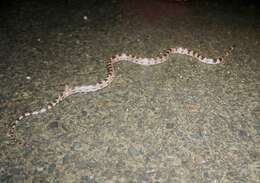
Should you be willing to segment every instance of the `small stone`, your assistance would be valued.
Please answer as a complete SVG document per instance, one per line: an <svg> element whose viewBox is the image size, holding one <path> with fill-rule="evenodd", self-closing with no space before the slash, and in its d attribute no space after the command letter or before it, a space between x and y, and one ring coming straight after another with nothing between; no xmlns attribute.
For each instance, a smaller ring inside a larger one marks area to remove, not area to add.
<svg viewBox="0 0 260 183"><path fill-rule="evenodd" d="M36 169L38 172L42 172L44 169L44 167L36 167Z"/></svg>
<svg viewBox="0 0 260 183"><path fill-rule="evenodd" d="M88 114L88 112L84 110L81 112L83 116L87 116Z"/></svg>
<svg viewBox="0 0 260 183"><path fill-rule="evenodd" d="M54 169L55 171L56 166L57 165L53 163L49 165L48 169L48 173L53 173Z"/></svg>
<svg viewBox="0 0 260 183"><path fill-rule="evenodd" d="M166 125L166 129L172 129L174 127L174 123L167 123Z"/></svg>
<svg viewBox="0 0 260 183"><path fill-rule="evenodd" d="M3 182L10 182L12 177L11 175L3 174L2 174L0 178L0 181Z"/></svg>
<svg viewBox="0 0 260 183"><path fill-rule="evenodd" d="M140 155L140 152L134 147L132 146L128 148L128 154L132 156L133 157Z"/></svg>
<svg viewBox="0 0 260 183"><path fill-rule="evenodd" d="M96 183L96 181L95 181L93 176L86 176L81 179L83 179L83 183Z"/></svg>
<svg viewBox="0 0 260 183"><path fill-rule="evenodd" d="M239 130L238 133L239 136L243 139L249 138L248 137L248 136L247 132L243 130Z"/></svg>
<svg viewBox="0 0 260 183"><path fill-rule="evenodd" d="M71 159L69 155L67 154L63 157L62 161L63 165L68 164L69 163Z"/></svg>
<svg viewBox="0 0 260 183"><path fill-rule="evenodd" d="M89 160L82 160L75 163L76 164L76 168L81 169L92 169L96 167L97 166L97 162L93 159Z"/></svg>
<svg viewBox="0 0 260 183"><path fill-rule="evenodd" d="M50 129L56 129L60 126L59 125L58 121L53 121L55 122L51 122L48 126L47 128Z"/></svg>
<svg viewBox="0 0 260 183"><path fill-rule="evenodd" d="M82 147L80 143L78 142L74 142L71 148L72 150L77 151L81 150L81 146Z"/></svg>
<svg viewBox="0 0 260 183"><path fill-rule="evenodd" d="M182 163L181 159L176 156L168 156L167 161L171 163L172 166L180 166Z"/></svg>

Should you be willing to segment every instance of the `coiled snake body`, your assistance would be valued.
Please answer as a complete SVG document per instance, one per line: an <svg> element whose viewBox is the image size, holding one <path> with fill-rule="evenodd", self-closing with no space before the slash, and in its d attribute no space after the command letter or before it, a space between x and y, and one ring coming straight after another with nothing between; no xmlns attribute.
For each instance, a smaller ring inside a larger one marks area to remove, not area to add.
<svg viewBox="0 0 260 183"><path fill-rule="evenodd" d="M215 58L211 58L205 57L195 51L187 49L188 48L179 47L166 49L157 56L153 58L140 57L127 54L124 53L115 55L106 61L107 75L104 79L99 81L93 85L85 85L77 86L73 88L66 87L62 94L57 97L53 102L50 102L47 106L35 111L31 112L27 112L22 115L14 122L9 125L8 130L8 135L13 143L18 142L16 136L16 127L19 122L25 118L30 116L39 114L44 113L51 109L55 106L61 102L66 98L72 95L79 93L85 93L92 92L103 89L111 83L115 77L115 73L114 64L121 61L128 61L137 64L149 66L150 65L156 65L164 62L168 59L170 55L174 54L178 54L187 55L195 58L199 61L208 64L220 64L224 63L224 57L229 55L231 51L235 48L232 46L225 54L223 57Z"/></svg>

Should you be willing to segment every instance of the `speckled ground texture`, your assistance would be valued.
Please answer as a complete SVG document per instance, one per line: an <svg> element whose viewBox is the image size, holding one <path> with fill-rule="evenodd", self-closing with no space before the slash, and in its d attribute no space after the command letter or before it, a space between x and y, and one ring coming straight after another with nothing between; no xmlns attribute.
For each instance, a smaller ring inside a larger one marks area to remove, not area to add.
<svg viewBox="0 0 260 183"><path fill-rule="evenodd" d="M125 1L78 1L56 2L21 1L1 2L0 21L0 144L0 183L38 183L159 183L168 182L172 183L187 182L255 183L260 182L260 59L260 19L258 8L253 4L225 4L221 2L194 1L183 3L162 0L148 1L139 0ZM174 55L165 63L154 66L141 66L126 62L122 62L116 65L116 77L110 86L97 92L72 96L47 113L25 119L17 126L17 137L26 142L28 146L10 145L6 134L8 125L24 112L38 109L57 97L66 84L71 86L92 84L106 76L104 60L117 53L125 52L142 56L152 56L169 47L181 46L196 50L209 56L216 57L222 55L224 50L234 44L236 48L223 65L209 65L201 63L190 57L181 55Z"/></svg>

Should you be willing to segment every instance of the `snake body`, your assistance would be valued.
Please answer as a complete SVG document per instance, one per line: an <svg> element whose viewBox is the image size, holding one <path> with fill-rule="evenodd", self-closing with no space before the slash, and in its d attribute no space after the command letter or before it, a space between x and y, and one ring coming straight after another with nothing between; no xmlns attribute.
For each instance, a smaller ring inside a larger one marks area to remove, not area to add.
<svg viewBox="0 0 260 183"><path fill-rule="evenodd" d="M224 57L229 55L231 51L235 48L232 46L225 54L224 56L217 58L210 58L203 56L197 52L186 48L180 47L170 48L163 51L153 58L141 57L136 56L124 53L115 55L106 60L106 64L107 74L104 79L97 82L93 85L85 85L77 86L73 88L66 86L64 91L52 102L50 102L47 106L35 111L25 113L19 117L18 117L16 121L10 124L8 130L8 135L12 140L13 142L17 142L16 133L16 128L17 124L25 118L33 115L37 115L46 112L54 107L61 102L66 98L72 95L79 93L85 93L94 92L102 89L108 86L113 80L115 76L115 72L114 65L115 64L121 61L128 61L136 64L143 65L147 66L160 64L168 60L169 56L173 54L178 54L187 55L197 59L197 60L206 64L224 64Z"/></svg>

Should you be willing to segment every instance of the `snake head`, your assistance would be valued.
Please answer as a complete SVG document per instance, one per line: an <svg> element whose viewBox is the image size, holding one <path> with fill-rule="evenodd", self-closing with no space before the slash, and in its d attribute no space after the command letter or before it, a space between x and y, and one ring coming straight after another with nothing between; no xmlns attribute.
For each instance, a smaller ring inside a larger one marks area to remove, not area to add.
<svg viewBox="0 0 260 183"><path fill-rule="evenodd" d="M73 94L72 89L73 88L71 88L67 85L66 84L63 92L62 95L59 96L60 99L64 99L69 96Z"/></svg>

